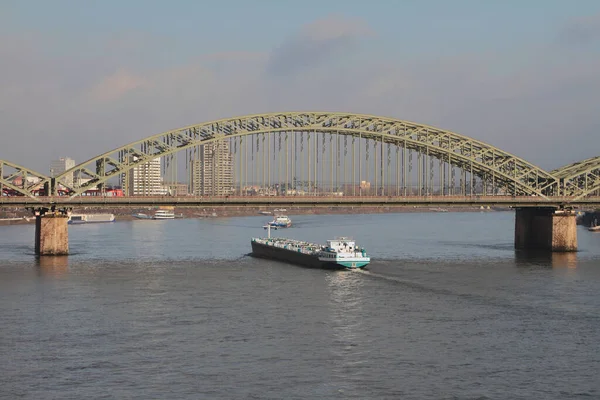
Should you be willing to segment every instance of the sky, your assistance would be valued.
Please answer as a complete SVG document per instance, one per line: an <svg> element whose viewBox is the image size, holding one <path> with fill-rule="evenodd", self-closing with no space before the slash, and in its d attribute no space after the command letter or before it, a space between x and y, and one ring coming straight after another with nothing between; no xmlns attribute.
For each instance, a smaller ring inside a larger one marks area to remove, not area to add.
<svg viewBox="0 0 600 400"><path fill-rule="evenodd" d="M68 155L78 163L115 148L167 130L221 118L278 111L337 111L380 115L431 125L481 140L548 170L600 154L600 1L594 0L370 0L167 0L0 0L0 158L47 174L51 160Z"/></svg>

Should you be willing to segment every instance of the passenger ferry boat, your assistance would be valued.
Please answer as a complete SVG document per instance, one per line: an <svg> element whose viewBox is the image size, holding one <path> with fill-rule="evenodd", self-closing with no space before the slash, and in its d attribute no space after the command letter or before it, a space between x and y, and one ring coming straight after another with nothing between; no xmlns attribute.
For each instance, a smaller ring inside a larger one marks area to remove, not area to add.
<svg viewBox="0 0 600 400"><path fill-rule="evenodd" d="M114 222L115 218L114 214L69 214L67 222L69 224L78 224L97 223L101 223Z"/></svg>
<svg viewBox="0 0 600 400"><path fill-rule="evenodd" d="M269 238L251 238L252 251L251 255L255 257L278 260L311 268L340 269L359 269L364 267L370 263L370 258L367 254L364 248L357 247L354 240L344 237L328 240L326 245L316 244L292 239L280 238L271 238L269 229Z"/></svg>
<svg viewBox="0 0 600 400"><path fill-rule="evenodd" d="M287 216L283 215L277 215L274 220L269 222L267 226L278 228L286 228L291 227L292 223L291 219Z"/></svg>
<svg viewBox="0 0 600 400"><path fill-rule="evenodd" d="M165 219L175 219L175 215L173 211L164 209L161 209L157 210L152 218L152 219L156 220Z"/></svg>

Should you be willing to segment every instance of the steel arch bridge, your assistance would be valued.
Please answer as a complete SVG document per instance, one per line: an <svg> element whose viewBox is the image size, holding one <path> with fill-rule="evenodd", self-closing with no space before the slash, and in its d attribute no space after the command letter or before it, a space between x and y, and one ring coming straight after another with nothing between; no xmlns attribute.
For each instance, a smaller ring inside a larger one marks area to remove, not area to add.
<svg viewBox="0 0 600 400"><path fill-rule="evenodd" d="M574 197L575 200L600 191L600 156L598 156L564 166L551 172L559 182L561 188L564 195Z"/></svg>
<svg viewBox="0 0 600 400"><path fill-rule="evenodd" d="M123 176L159 157L163 157L172 170L177 170L178 161L174 157L180 152L186 152L186 168L192 159L197 160L201 145L226 143L232 153L240 188L262 178L263 184L277 182L289 188L291 183L303 182L304 186L317 193L317 185L330 187L332 192L344 182L360 183L363 179L375 182L375 194L412 195L411 188L416 186L419 195L430 194L436 181L439 195L454 195L458 184L463 194L474 195L478 190L486 194L498 193L549 198L556 196L584 197L600 190L600 156L548 172L520 158L478 140L442 129L398 119L351 113L327 112L286 112L243 116L201 123L161 133L119 147L88 160L52 178L6 161L0 161L0 190L33 197L35 188L42 186L52 195L58 195L59 182L72 198L96 187L102 190L107 182ZM30 182L29 177L38 178L36 183ZM74 175L80 183L71 180Z"/></svg>

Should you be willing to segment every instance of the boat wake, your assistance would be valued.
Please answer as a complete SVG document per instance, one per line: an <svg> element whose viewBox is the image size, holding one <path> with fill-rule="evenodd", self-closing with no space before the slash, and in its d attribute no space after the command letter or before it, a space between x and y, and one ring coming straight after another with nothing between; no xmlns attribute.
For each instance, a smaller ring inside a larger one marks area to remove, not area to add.
<svg viewBox="0 0 600 400"><path fill-rule="evenodd" d="M363 269L351 269L352 272L361 274L375 278L391 281L399 283L405 284L407 283L406 281L399 278L389 276L376 273Z"/></svg>

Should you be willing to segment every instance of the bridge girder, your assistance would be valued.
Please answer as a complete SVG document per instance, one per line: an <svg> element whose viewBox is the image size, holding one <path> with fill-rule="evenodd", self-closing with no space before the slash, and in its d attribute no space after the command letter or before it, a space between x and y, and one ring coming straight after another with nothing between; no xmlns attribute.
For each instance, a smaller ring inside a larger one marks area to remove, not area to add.
<svg viewBox="0 0 600 400"><path fill-rule="evenodd" d="M33 191L39 188L43 188L51 182L51 178L32 170L5 160L0 160L0 196L4 194L4 191L12 191L21 195L34 198ZM35 178L30 182L28 178ZM21 182L17 184L18 180Z"/></svg>
<svg viewBox="0 0 600 400"><path fill-rule="evenodd" d="M322 132L340 134L392 143L408 149L423 152L481 176L494 176L496 180L513 189L516 194L546 196L558 192L557 181L553 175L524 160L478 140L452 132L425 125L398 119L351 113L327 112L288 112L251 115L217 120L189 126L157 134L112 150L79 164L56 177L57 182L74 173L90 178L88 182L77 187L69 187L75 196L124 172L158 157L165 156L189 148L223 139L257 134Z"/></svg>
<svg viewBox="0 0 600 400"><path fill-rule="evenodd" d="M600 191L600 156L598 156L570 164L557 169L551 172L560 182L562 190L564 195L571 196L577 199L587 196Z"/></svg>

